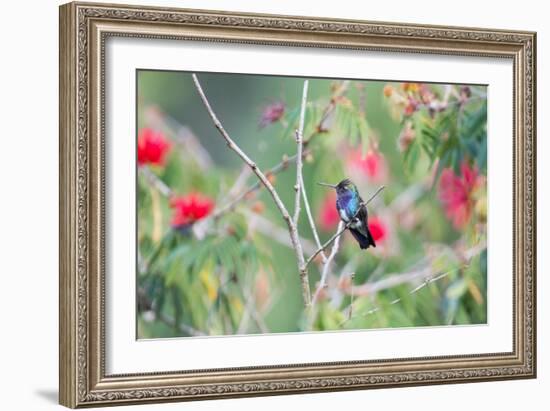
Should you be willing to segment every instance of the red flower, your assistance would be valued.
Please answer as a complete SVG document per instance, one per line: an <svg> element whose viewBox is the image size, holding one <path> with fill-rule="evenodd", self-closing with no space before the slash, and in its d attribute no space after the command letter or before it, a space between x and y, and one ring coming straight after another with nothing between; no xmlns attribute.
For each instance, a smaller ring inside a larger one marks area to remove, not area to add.
<svg viewBox="0 0 550 411"><path fill-rule="evenodd" d="M386 225L380 218L376 217L369 217L368 223L369 229L375 242L382 241L386 238L387 234L387 229Z"/></svg>
<svg viewBox="0 0 550 411"><path fill-rule="evenodd" d="M276 122L282 118L285 112L286 107L284 102L280 101L279 102L275 102L265 107L262 112L259 124L259 127L262 128L266 127L266 126Z"/></svg>
<svg viewBox="0 0 550 411"><path fill-rule="evenodd" d="M148 164L159 165L163 165L164 163L165 156L171 146L162 133L149 128L144 128L139 131L138 137L137 150L138 165Z"/></svg>
<svg viewBox="0 0 550 411"><path fill-rule="evenodd" d="M322 203L319 215L320 225L323 230L328 231L336 227L340 220L340 217L336 208L336 194L333 190L326 195L326 196Z"/></svg>
<svg viewBox="0 0 550 411"><path fill-rule="evenodd" d="M170 205L173 210L171 225L176 228L181 228L205 217L210 214L214 206L213 200L199 193L191 193L185 196L175 197L170 200Z"/></svg>
<svg viewBox="0 0 550 411"><path fill-rule="evenodd" d="M461 165L461 176L455 175L452 169L446 168L441 174L439 186L439 198L445 210L446 216L452 221L455 228L462 228L467 224L471 216L474 205L473 193L482 181L482 177L478 173L477 167L471 167L464 161Z"/></svg>
<svg viewBox="0 0 550 411"><path fill-rule="evenodd" d="M361 150L354 150L349 157L349 164L352 168L357 170L369 177L372 182L381 181L385 179L387 170L384 156L379 151L369 150L364 157Z"/></svg>

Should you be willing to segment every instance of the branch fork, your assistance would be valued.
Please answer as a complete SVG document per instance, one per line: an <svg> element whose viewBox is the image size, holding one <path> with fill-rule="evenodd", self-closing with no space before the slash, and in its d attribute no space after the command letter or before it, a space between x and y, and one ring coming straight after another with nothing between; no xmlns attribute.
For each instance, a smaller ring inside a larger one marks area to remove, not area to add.
<svg viewBox="0 0 550 411"><path fill-rule="evenodd" d="M339 238L349 227L358 213L346 224L341 222L336 233L325 244L321 244L312 214L305 187L303 176L304 138L303 134L305 121L305 111L307 104L309 81L304 80L302 95L298 129L295 130L295 139L297 146L297 152L295 157L296 165L296 174L294 208L292 216L282 201L277 191L266 174L271 173L273 169L264 174L257 165L235 142L224 128L210 104L196 74L192 75L196 89L216 128L225 141L228 147L238 155L252 170L259 180L257 187L262 184L269 192L282 217L286 222L292 246L296 255L298 269L302 290L303 301L306 309L310 308L318 298L320 291L325 285L331 263L334 259L339 249ZM317 246L317 249L306 261L298 229L302 200L311 230ZM321 281L312 299L308 271L308 267L317 255L321 255L323 264ZM384 187L380 187L369 200L361 204L360 209L368 204ZM289 158L283 158L279 168L286 168ZM334 242L331 253L328 257L324 250ZM326 114L331 113L330 105Z"/></svg>

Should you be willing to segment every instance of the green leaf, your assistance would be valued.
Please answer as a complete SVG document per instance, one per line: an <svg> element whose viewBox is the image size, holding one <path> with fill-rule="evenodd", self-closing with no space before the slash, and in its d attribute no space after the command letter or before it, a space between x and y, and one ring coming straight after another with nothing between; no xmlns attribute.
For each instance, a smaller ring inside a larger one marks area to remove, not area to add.
<svg viewBox="0 0 550 411"><path fill-rule="evenodd" d="M207 262L212 261L213 257L211 246L210 242L203 240L204 243L199 246L195 251L195 258L193 262L193 268L191 272L194 280L198 276L200 272L207 263Z"/></svg>
<svg viewBox="0 0 550 411"><path fill-rule="evenodd" d="M412 174L418 162L420 154L420 148L417 142L413 141L409 146L405 154L404 160L406 168L407 174Z"/></svg>

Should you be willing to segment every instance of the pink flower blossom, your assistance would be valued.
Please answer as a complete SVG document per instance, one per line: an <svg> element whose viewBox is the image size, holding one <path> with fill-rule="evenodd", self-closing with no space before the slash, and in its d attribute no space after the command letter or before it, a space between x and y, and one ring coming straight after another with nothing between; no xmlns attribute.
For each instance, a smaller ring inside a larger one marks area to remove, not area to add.
<svg viewBox="0 0 550 411"><path fill-rule="evenodd" d="M355 170L367 176L371 182L380 182L385 180L387 175L387 167L385 158L379 151L369 150L366 155L362 154L361 150L354 150L350 155L348 162L351 169Z"/></svg>
<svg viewBox="0 0 550 411"><path fill-rule="evenodd" d="M461 165L460 170L460 176L455 175L454 171L449 168L444 169L440 178L438 193L446 215L453 223L454 227L458 229L463 227L469 222L475 202L473 196L474 191L482 183L482 178L479 174L476 166L470 167L465 160Z"/></svg>

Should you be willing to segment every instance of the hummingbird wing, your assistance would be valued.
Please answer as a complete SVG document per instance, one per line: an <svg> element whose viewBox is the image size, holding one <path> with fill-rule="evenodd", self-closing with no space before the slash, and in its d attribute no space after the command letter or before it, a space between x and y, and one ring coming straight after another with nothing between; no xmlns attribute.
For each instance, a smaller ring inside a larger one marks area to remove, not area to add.
<svg viewBox="0 0 550 411"><path fill-rule="evenodd" d="M353 230L350 230L354 236L359 242L362 248L367 248L371 245L376 248L376 244L368 227L368 214L366 206L361 207L356 216L356 220L360 223L352 226ZM363 203L362 199L360 199L360 203ZM361 239L357 237L362 237Z"/></svg>
<svg viewBox="0 0 550 411"><path fill-rule="evenodd" d="M367 228L367 231L368 235L365 235L356 229L350 228L349 230L353 236L359 244L361 249L366 249L370 247L371 246L376 247L376 245L372 236L368 230Z"/></svg>

